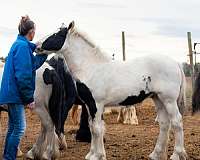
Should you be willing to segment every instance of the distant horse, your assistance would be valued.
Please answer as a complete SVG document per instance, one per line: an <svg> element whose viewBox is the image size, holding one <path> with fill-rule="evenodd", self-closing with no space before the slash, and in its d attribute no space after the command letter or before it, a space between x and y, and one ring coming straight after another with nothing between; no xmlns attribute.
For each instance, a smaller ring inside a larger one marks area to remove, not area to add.
<svg viewBox="0 0 200 160"><path fill-rule="evenodd" d="M199 111L200 111L200 73L198 73L198 75L196 79L195 78L195 83L193 91L192 100L192 104L193 114Z"/></svg>
<svg viewBox="0 0 200 160"><path fill-rule="evenodd" d="M182 113L184 109L185 93L185 76L181 67L179 64L166 56L156 55L147 56L124 62L113 62L85 35L75 29L74 22L71 22L68 27L62 27L50 36L44 38L38 42L38 47L35 51L39 54L49 54L54 53L63 55L73 76L81 81L78 85L76 82L77 90L83 88L87 90L87 95L90 95L90 98L82 99L93 103L88 103L87 107L94 109L89 114L89 122L92 138L90 152L86 155L86 159L93 160L105 160L106 156L103 138L105 130L102 115L104 110L104 106L111 105L132 105L140 102L149 96L153 99L156 105L157 117L160 127L160 131L154 151L150 154L149 158L154 160L167 159L166 151L170 126L171 126L175 133L175 145L173 154L170 158L173 160L185 160L187 156L184 146L184 137L182 119ZM81 92L83 97L85 92Z"/></svg>

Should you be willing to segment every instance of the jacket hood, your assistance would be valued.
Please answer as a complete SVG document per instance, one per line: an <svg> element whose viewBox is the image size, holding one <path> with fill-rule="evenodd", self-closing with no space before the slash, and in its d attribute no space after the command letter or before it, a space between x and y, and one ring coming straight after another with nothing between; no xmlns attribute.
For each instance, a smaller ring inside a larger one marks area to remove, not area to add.
<svg viewBox="0 0 200 160"><path fill-rule="evenodd" d="M33 53L35 51L36 47L36 45L28 40L25 36L19 35L18 34L17 39L27 42Z"/></svg>

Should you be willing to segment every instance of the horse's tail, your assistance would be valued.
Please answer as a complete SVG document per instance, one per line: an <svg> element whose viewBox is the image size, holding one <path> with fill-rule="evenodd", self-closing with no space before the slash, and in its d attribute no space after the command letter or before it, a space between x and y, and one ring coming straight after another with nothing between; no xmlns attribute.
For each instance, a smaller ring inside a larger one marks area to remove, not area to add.
<svg viewBox="0 0 200 160"><path fill-rule="evenodd" d="M56 132L59 136L61 128L61 117L62 113L63 99L63 87L60 79L58 75L55 70L50 70L47 68L46 68L43 74L43 77L45 84L52 84L52 91L51 96L49 100L49 106L48 104L49 113L53 123L55 126Z"/></svg>
<svg viewBox="0 0 200 160"><path fill-rule="evenodd" d="M179 96L177 100L177 104L180 112L183 116L185 110L186 102L186 82L185 75L181 66L179 65L180 70L181 74L181 82Z"/></svg>
<svg viewBox="0 0 200 160"><path fill-rule="evenodd" d="M200 111L200 73L199 73L197 78L196 78L194 87L193 91L192 100L192 110L193 114L199 111Z"/></svg>

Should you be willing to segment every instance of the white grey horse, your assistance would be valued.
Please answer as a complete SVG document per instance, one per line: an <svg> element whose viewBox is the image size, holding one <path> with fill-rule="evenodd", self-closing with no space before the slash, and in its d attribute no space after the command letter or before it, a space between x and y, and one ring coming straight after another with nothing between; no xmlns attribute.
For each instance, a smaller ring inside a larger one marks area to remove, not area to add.
<svg viewBox="0 0 200 160"><path fill-rule="evenodd" d="M185 160L187 156L184 146L184 138L182 118L182 114L184 109L185 93L185 76L181 67L178 63L166 56L160 55L153 55L137 58L124 62L112 62L103 51L96 46L87 36L80 32L75 28L74 21L67 27L62 27L56 32L49 36L42 39L38 42L39 46L36 50L37 54L49 54L54 53L63 55L74 77L75 77L81 81L81 85L78 85L77 88L82 87L89 89L91 98L86 100L95 101L93 108L96 107L97 111L95 109L89 120L90 128L92 135L91 147L89 152L85 158L91 160L106 160L106 155L103 138L105 130L102 115L104 110L104 106L111 105L132 105L140 102L150 96L154 101L156 105L157 117L160 127L160 132L154 150L149 156L152 160L168 159L166 152L170 125L175 133L175 141L174 152L170 158L173 160Z"/></svg>

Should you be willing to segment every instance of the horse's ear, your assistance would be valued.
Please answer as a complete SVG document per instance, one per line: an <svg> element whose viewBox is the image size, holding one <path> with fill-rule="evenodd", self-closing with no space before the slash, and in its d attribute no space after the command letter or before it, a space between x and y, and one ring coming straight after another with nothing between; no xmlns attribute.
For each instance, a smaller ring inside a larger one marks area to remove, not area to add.
<svg viewBox="0 0 200 160"><path fill-rule="evenodd" d="M73 21L69 24L68 29L68 30L72 30L73 29L75 25L74 21Z"/></svg>

